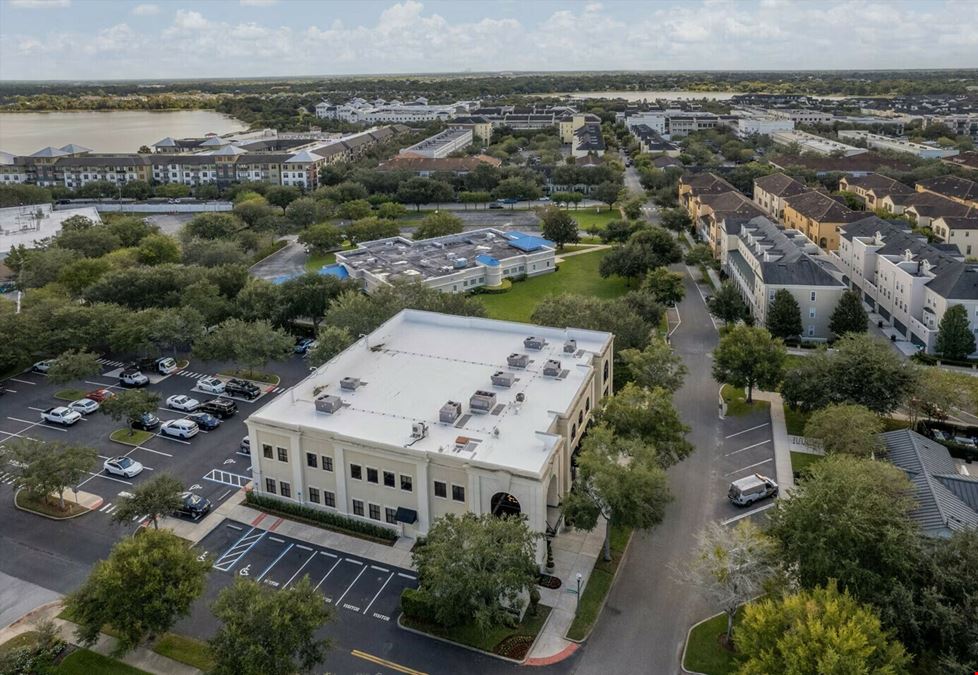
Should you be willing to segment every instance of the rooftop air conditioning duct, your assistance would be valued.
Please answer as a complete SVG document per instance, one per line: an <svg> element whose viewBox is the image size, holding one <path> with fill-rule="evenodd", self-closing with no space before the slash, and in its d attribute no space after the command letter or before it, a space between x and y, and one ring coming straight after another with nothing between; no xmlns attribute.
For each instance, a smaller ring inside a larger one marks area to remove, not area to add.
<svg viewBox="0 0 978 675"><path fill-rule="evenodd" d="M440 408L439 415L439 421L445 423L453 423L461 416L462 410L462 405L460 402L448 401Z"/></svg>
<svg viewBox="0 0 978 675"><path fill-rule="evenodd" d="M532 336L524 339L524 344L525 348L533 350L542 350L546 343L546 339Z"/></svg>
<svg viewBox="0 0 978 675"><path fill-rule="evenodd" d="M496 406L496 393L482 390L477 390L470 398L469 404L470 408L474 412L489 412Z"/></svg>
<svg viewBox="0 0 978 675"><path fill-rule="evenodd" d="M338 396L326 394L315 399L315 406L317 411L331 414L337 412L342 406L342 399Z"/></svg>
<svg viewBox="0 0 978 675"><path fill-rule="evenodd" d="M545 364L543 370L543 374L546 376L556 377L560 375L561 369L561 362L554 359L549 359Z"/></svg>
<svg viewBox="0 0 978 675"><path fill-rule="evenodd" d="M358 388L363 384L359 378L351 377L343 377L340 382L341 389L350 391L354 391Z"/></svg>
<svg viewBox="0 0 978 675"><path fill-rule="evenodd" d="M564 342L563 349L563 353L572 353L576 352L577 348L577 343L575 339L569 339Z"/></svg>
<svg viewBox="0 0 978 675"><path fill-rule="evenodd" d="M507 358L507 362L510 367L525 369L529 362L529 356L525 354L512 353Z"/></svg>
<svg viewBox="0 0 978 675"><path fill-rule="evenodd" d="M491 376L491 380L494 385L508 388L511 387L515 380L515 375L511 373L503 371L497 371Z"/></svg>

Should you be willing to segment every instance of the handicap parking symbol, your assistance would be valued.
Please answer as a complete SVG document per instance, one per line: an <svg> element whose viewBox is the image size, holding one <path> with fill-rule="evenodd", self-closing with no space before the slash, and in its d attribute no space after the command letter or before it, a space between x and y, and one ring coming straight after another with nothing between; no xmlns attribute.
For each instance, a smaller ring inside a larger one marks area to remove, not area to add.
<svg viewBox="0 0 978 675"><path fill-rule="evenodd" d="M245 566L240 570L239 569L239 574L240 576L244 576L246 577L250 575L250 564L249 564Z"/></svg>

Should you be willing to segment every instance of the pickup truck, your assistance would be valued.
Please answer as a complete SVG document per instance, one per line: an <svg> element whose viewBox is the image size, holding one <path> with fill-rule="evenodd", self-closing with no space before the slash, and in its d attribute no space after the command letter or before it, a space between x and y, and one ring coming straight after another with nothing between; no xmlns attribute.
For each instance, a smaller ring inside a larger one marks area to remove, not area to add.
<svg viewBox="0 0 978 675"><path fill-rule="evenodd" d="M44 410L41 414L42 420L46 422L68 426L72 425L82 419L82 414L63 406L59 406Z"/></svg>

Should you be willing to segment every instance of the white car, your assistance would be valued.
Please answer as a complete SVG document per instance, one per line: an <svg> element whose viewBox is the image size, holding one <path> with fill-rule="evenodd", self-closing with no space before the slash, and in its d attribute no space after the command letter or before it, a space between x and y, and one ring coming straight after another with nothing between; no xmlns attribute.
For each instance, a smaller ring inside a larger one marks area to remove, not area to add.
<svg viewBox="0 0 978 675"><path fill-rule="evenodd" d="M200 402L193 398L183 395L175 395L168 397L166 401L169 408L186 412L193 412L200 406Z"/></svg>
<svg viewBox="0 0 978 675"><path fill-rule="evenodd" d="M225 390L225 386L224 382L217 378L213 377L205 377L197 381L197 389L206 393L218 395L223 394Z"/></svg>
<svg viewBox="0 0 978 675"><path fill-rule="evenodd" d="M163 422L160 428L160 433L170 436L185 439L193 438L199 431L199 427L195 422L184 419L177 419Z"/></svg>
<svg viewBox="0 0 978 675"><path fill-rule="evenodd" d="M53 360L43 360L33 364L32 369L34 372L43 373L47 373L54 362Z"/></svg>
<svg viewBox="0 0 978 675"><path fill-rule="evenodd" d="M104 469L107 473L122 476L127 478L131 478L142 472L143 468L142 463L125 456L106 459L103 465Z"/></svg>
<svg viewBox="0 0 978 675"><path fill-rule="evenodd" d="M67 426L73 425L81 419L82 415L76 411L64 406L57 406L45 410L41 412L41 417L42 421Z"/></svg>
<svg viewBox="0 0 978 675"><path fill-rule="evenodd" d="M84 398L71 402L67 407L83 415L88 415L98 410L100 406L98 402L87 398Z"/></svg>

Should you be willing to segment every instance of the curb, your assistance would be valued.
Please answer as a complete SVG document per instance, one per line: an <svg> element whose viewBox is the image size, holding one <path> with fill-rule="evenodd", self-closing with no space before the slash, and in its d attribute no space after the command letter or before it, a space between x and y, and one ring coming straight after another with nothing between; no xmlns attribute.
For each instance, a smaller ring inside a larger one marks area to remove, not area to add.
<svg viewBox="0 0 978 675"><path fill-rule="evenodd" d="M447 644L462 648L466 650L518 665L523 665L526 661L521 661L490 652L454 641L403 625L402 623L403 611L398 617L396 623L399 629Z"/></svg>
<svg viewBox="0 0 978 675"><path fill-rule="evenodd" d="M697 671L692 671L685 668L685 661L687 649L691 632L698 626L707 622L717 617L722 615L722 612L708 617L692 625L687 631L686 638L684 642L680 663L681 670L688 675L706 675Z"/></svg>
<svg viewBox="0 0 978 675"><path fill-rule="evenodd" d="M20 506L17 502L17 496L24 488L20 488L14 494L14 506L19 510L55 521L64 521L74 519L88 514L92 512L95 508L82 507L86 509L79 513L70 516L58 517L52 516ZM96 508L102 504L98 504L94 507Z"/></svg>
<svg viewBox="0 0 978 675"><path fill-rule="evenodd" d="M8 630L23 623L32 621L35 616L53 606L61 605L64 599L57 599L35 608L20 617L4 627L0 628L0 632Z"/></svg>
<svg viewBox="0 0 978 675"><path fill-rule="evenodd" d="M556 654L549 657L543 657L527 658L522 664L526 666L531 667L549 666L560 662L572 656L581 646L576 643L572 643Z"/></svg>
<svg viewBox="0 0 978 675"><path fill-rule="evenodd" d="M285 245L282 246L263 258L251 264L248 268L249 272L253 268L258 265L279 253L283 250L287 248L293 243L299 243L297 242L292 242L285 238L275 241L284 241Z"/></svg>
<svg viewBox="0 0 978 675"><path fill-rule="evenodd" d="M578 640L569 637L565 634L563 638L577 645L582 645L589 639L599 620L604 610L610 595L616 583L620 572L627 558L634 535L634 529L629 537L626 547L622 554L622 556L611 583L598 611L594 622L584 637Z"/></svg>
<svg viewBox="0 0 978 675"><path fill-rule="evenodd" d="M111 433L109 437L110 442L120 444L129 447L138 448L142 444L138 443L135 443L124 441L119 440L111 438ZM149 437L151 438L155 436L155 433ZM145 439L149 441L149 438Z"/></svg>

